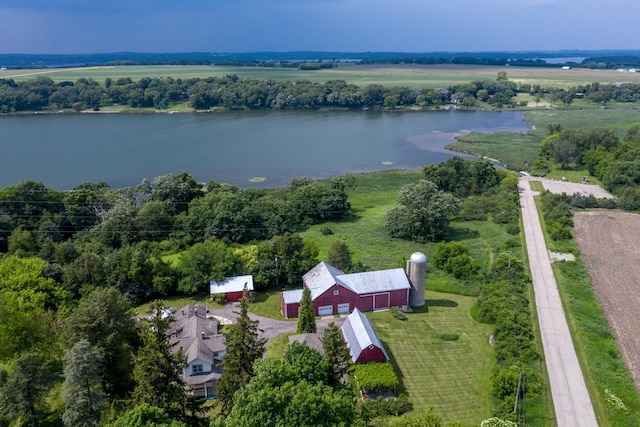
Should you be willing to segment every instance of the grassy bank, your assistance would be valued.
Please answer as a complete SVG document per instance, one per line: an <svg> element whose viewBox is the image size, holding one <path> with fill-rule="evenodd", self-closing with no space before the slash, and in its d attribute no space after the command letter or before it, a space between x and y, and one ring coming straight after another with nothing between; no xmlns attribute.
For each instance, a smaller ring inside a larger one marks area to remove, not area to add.
<svg viewBox="0 0 640 427"><path fill-rule="evenodd" d="M523 111L528 121L534 129L525 134L508 132L488 133L472 133L457 137L455 141L447 145L448 149L484 156L498 160L509 169L516 170L530 170L538 154L537 150L544 138L548 135L547 126L553 123L560 123L564 129L576 129L588 127L606 126L615 130L619 135L623 135L631 125L638 122L638 110L627 108L604 109L592 107L588 109L527 110ZM552 172L556 175L563 173L557 170Z"/></svg>
<svg viewBox="0 0 640 427"><path fill-rule="evenodd" d="M573 253L577 255L575 262L556 262L552 265L569 326L588 390L600 425L605 427L640 426L640 397L627 370L593 290L590 278L580 258L578 249L574 240L552 242L545 230L545 239L550 250ZM628 411L617 409L605 390L610 390L627 406ZM541 211L540 216L544 228L544 219ZM536 200L540 212L540 203Z"/></svg>

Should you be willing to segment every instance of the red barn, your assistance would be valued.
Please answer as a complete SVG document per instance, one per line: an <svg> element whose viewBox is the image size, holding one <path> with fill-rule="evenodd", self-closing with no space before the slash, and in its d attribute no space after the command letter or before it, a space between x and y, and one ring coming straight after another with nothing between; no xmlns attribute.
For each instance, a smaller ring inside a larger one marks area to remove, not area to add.
<svg viewBox="0 0 640 427"><path fill-rule="evenodd" d="M210 281L210 292L211 296L218 294L224 294L226 301L231 302L241 300L245 285L249 292L254 290L253 280L252 275L247 275L243 276L229 277L220 282Z"/></svg>
<svg viewBox="0 0 640 427"><path fill-rule="evenodd" d="M341 328L345 342L350 352L353 363L384 362L389 360L388 354L381 343L373 327L365 315L356 308L346 319Z"/></svg>
<svg viewBox="0 0 640 427"><path fill-rule="evenodd" d="M359 273L347 274L324 262L321 262L303 276L303 286L310 288L314 309L314 315L321 316L349 313L357 308L362 311L368 311L389 308L393 306L401 306L408 305L410 284L405 272L401 268L395 269ZM302 290L283 291L281 302L282 313L286 318L297 317L300 301L302 297Z"/></svg>

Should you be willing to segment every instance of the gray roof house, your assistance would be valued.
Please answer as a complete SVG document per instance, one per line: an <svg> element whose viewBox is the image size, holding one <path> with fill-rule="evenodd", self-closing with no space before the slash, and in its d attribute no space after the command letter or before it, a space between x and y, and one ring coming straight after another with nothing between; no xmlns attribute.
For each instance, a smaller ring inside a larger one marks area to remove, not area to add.
<svg viewBox="0 0 640 427"><path fill-rule="evenodd" d="M202 304L194 306L189 305L174 313L174 321L170 332L181 331L173 340L175 352L181 348L188 364L183 371L182 377L190 393L207 398L214 397L217 393L217 383L222 373L222 357L226 352L224 335L218 333L218 321L207 317L207 308Z"/></svg>

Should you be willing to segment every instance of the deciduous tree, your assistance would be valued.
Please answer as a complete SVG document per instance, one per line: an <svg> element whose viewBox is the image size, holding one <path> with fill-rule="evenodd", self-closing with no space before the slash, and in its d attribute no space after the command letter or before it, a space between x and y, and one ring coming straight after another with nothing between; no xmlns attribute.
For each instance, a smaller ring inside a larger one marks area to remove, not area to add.
<svg viewBox="0 0 640 427"><path fill-rule="evenodd" d="M459 201L452 195L439 190L433 182L422 180L417 183L403 186L398 196L398 202L403 206L394 208L385 214L385 223L388 231L391 236L422 242L440 240L446 236L448 225L459 209Z"/></svg>
<svg viewBox="0 0 640 427"><path fill-rule="evenodd" d="M232 272L235 265L235 259L230 248L222 242L217 240L209 240L194 245L181 255L180 270L186 275L179 283L179 290L188 293L196 293L206 290L208 285L211 280L219 281Z"/></svg>
<svg viewBox="0 0 640 427"><path fill-rule="evenodd" d="M350 272L353 266L352 254L348 246L344 241L340 240L335 240L328 254L327 258L327 262L331 265L345 272Z"/></svg>

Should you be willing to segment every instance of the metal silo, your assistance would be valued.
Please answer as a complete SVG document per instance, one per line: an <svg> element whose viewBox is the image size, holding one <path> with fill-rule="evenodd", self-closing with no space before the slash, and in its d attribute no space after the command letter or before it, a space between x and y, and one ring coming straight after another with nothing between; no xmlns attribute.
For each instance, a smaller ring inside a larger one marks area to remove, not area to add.
<svg viewBox="0 0 640 427"><path fill-rule="evenodd" d="M409 305L415 307L421 307L425 305L425 300L424 295L425 291L426 271L426 266L427 258L423 253L415 251L407 262L406 272L410 282Z"/></svg>

